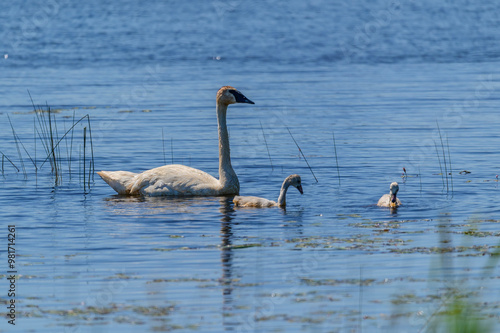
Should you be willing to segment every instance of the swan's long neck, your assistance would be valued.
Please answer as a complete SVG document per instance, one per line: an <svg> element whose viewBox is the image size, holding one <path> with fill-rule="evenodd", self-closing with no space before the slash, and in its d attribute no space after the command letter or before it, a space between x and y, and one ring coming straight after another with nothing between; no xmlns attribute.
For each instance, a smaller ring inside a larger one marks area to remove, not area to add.
<svg viewBox="0 0 500 333"><path fill-rule="evenodd" d="M234 193L235 189L237 194L239 191L239 182L237 176L232 167L230 158L230 154L229 137L226 123L226 119L227 105L221 103L217 103L217 117L218 123L219 145L219 180L221 184L223 190L230 190Z"/></svg>
<svg viewBox="0 0 500 333"><path fill-rule="evenodd" d="M290 185L289 183L285 181L282 185L280 192L280 194L278 200L278 206L282 207L286 206L286 194L288 189Z"/></svg>

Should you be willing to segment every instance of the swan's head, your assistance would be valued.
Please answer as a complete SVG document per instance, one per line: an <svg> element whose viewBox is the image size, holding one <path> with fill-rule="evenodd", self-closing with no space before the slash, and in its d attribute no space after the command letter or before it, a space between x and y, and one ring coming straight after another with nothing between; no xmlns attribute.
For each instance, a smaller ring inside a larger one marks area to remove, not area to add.
<svg viewBox="0 0 500 333"><path fill-rule="evenodd" d="M221 88L220 88L217 94L217 103L228 105L230 104L241 103L255 104L254 102L250 100L246 97L243 94L233 87L229 86L225 86Z"/></svg>
<svg viewBox="0 0 500 333"><path fill-rule="evenodd" d="M397 182L394 182L390 184L390 199L391 203L396 203L397 199L397 193L399 190L399 186Z"/></svg>
<svg viewBox="0 0 500 333"><path fill-rule="evenodd" d="M289 176L285 179L285 183L286 183L297 188L300 193L303 194L303 191L301 183L301 178L299 175L295 174Z"/></svg>

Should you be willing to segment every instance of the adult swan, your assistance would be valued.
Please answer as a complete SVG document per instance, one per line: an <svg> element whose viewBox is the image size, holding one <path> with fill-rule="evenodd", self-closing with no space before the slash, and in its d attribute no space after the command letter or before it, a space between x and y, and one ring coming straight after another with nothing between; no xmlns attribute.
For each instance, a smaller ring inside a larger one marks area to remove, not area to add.
<svg viewBox="0 0 500 333"><path fill-rule="evenodd" d="M207 173L184 165L168 165L148 170L138 174L125 171L102 171L98 173L104 181L120 194L127 195L170 196L213 196L238 194L240 188L238 178L231 165L230 156L229 138L226 123L226 113L229 104L242 103L255 104L232 86L224 86L217 92L216 101L216 108L218 124L219 146L219 180Z"/></svg>

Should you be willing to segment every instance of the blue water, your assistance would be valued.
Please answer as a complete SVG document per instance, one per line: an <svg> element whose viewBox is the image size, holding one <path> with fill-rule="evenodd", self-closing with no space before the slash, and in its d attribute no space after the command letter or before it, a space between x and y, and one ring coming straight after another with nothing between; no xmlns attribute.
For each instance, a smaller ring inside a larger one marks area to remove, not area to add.
<svg viewBox="0 0 500 333"><path fill-rule="evenodd" d="M0 149L2 160L0 183L1 225L0 273L7 274L7 225L16 225L16 326L0 319L0 332L363 332L450 332L452 319L441 314L460 298L470 304L470 317L497 332L499 325L497 250L500 244L498 196L500 110L500 28L497 2L445 1L255 1L228 0L184 2L86 1L57 0L4 2L0 14ZM217 176L218 162L215 92L223 85L233 85L257 104L230 106L228 113L232 164L239 177L242 195L256 195L276 200L284 177L296 172L302 176L305 195L289 190L286 209L236 209L231 198L128 198L119 196L92 171L107 170L141 171L172 162L193 166ZM38 109L52 108L53 134L60 139L75 121L89 114L59 143L57 178L46 153L48 114L34 115L28 90ZM374 205L392 181L399 181L402 206L396 212ZM2 274L0 302L5 309L9 283ZM286 127L301 148L300 153Z"/></svg>

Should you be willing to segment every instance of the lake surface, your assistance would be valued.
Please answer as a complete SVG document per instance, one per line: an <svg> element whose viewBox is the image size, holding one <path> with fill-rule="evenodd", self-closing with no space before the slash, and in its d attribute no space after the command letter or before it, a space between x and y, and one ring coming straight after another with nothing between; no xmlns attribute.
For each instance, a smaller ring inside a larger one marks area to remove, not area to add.
<svg viewBox="0 0 500 333"><path fill-rule="evenodd" d="M369 1L277 1L141 2L132 0L72 2L67 0L25 1L6 3L0 15L0 150L2 157L0 184L1 306L8 306L8 225L16 225L16 326L2 316L0 332L426 332L449 332L466 320L483 332L500 330L498 250L500 245L499 172L500 151L500 28L497 2ZM232 85L257 104L229 106L228 116L232 164L239 177L242 194L277 199L283 178L296 172L302 176L304 193L289 189L286 210L234 208L231 197L191 198L120 197L93 171L122 170L137 172L174 162L198 168L217 176L218 154L215 93L223 85ZM397 211L375 206L392 181L399 182L402 205ZM52 156L48 147L66 134ZM37 109L52 112L34 113L29 93Z"/></svg>

